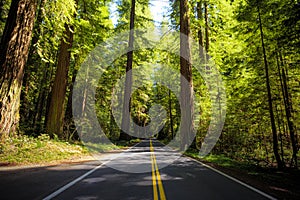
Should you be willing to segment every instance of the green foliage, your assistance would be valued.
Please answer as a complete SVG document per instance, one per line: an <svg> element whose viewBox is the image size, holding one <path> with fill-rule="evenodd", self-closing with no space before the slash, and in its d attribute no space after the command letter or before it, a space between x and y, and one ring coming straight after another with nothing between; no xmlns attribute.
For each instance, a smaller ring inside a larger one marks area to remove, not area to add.
<svg viewBox="0 0 300 200"><path fill-rule="evenodd" d="M231 168L238 168L236 167L241 166L241 163L234 160L221 154L217 155L210 154L206 156L202 158L200 158L211 163L217 164L219 166ZM184 154L186 155L193 158L198 159L200 159L198 152L188 151ZM245 164L246 166L246 163Z"/></svg>
<svg viewBox="0 0 300 200"><path fill-rule="evenodd" d="M78 59L76 63L77 67L81 64L89 52L98 44L102 42L111 34L111 30L113 26L111 19L109 19L109 14L108 2L103 1L88 0L90 1L80 1L77 9L78 13L75 22L75 33L73 49L72 48L74 58Z"/></svg>
<svg viewBox="0 0 300 200"><path fill-rule="evenodd" d="M5 23L8 15L9 9L11 2L11 0L0 0L0 35L1 37L5 26Z"/></svg>
<svg viewBox="0 0 300 200"><path fill-rule="evenodd" d="M76 4L75 0L49 0L42 6L44 7L40 8L43 15L43 20L40 24L40 29L39 36L39 40L37 44L37 52L43 62L49 62L55 65L56 59L56 52L58 51L61 38L63 37L63 33L65 28L65 24L74 24L74 16L76 12Z"/></svg>
<svg viewBox="0 0 300 200"><path fill-rule="evenodd" d="M212 42L212 56L221 67L221 69L224 73L227 84L228 107L227 111L227 122L223 130L222 136L215 150L233 158L238 159L258 161L261 165L270 165L274 162L270 124L266 89L263 58L258 20L258 8L260 8L263 25L263 29L267 54L267 58L270 70L271 90L273 97L274 108L276 123L279 139L281 156L284 161L289 162L291 155L291 150L290 141L283 101L280 76L278 68L283 68L289 72L289 89L292 94L291 88L296 88L294 75L298 74L292 64L283 64L286 58L291 63L298 62L296 57L292 56L298 54L297 50L282 44L283 38L288 38L286 31L286 27L283 22L286 18L285 8L288 4L287 1L241 1L232 8L236 11L231 16L230 25L221 32L226 33L224 38L217 39L216 42ZM220 56L215 55L221 48L214 49L214 45L219 43L220 41L231 42L224 45L226 51ZM281 55L283 63L278 63ZM299 102L294 97L291 102ZM296 111L293 120L297 120ZM284 53L289 48L288 55ZM282 54L287 55L284 58Z"/></svg>
<svg viewBox="0 0 300 200"><path fill-rule="evenodd" d="M56 140L51 140L48 135L43 134L36 138L25 136L18 136L12 137L8 139L1 143L0 150L0 163L9 164L47 164L63 160L69 160L72 158L74 159L89 155L87 150L83 147L75 144L71 144L67 142Z"/></svg>
<svg viewBox="0 0 300 200"><path fill-rule="evenodd" d="M42 132L44 132L45 120L47 116L47 102L51 95L51 89L56 69L57 61L57 57L61 40L65 39L63 34L67 23L74 35L71 53L71 63L68 83L69 83L68 92L66 98L71 95L72 83L75 79L76 73L78 69L90 51L107 37L109 36L112 26L112 22L109 16L108 2L91 0L89 1L75 1L71 0L65 1L46 1L42 0L40 4L34 33L33 42L30 53L28 62L25 71L25 75L23 85L22 109L21 122L21 130L30 135L37 135ZM66 112L68 116L65 125L65 139L72 139L76 138L76 131L70 115L70 107Z"/></svg>
<svg viewBox="0 0 300 200"><path fill-rule="evenodd" d="M136 29L149 28L154 27L153 19L149 8L149 0L138 0L137 2L136 0L135 17L135 27ZM131 0L122 0L118 1L118 14L119 12L118 23L116 29L117 32L123 31L126 30L126 32L129 28L129 24L131 5Z"/></svg>

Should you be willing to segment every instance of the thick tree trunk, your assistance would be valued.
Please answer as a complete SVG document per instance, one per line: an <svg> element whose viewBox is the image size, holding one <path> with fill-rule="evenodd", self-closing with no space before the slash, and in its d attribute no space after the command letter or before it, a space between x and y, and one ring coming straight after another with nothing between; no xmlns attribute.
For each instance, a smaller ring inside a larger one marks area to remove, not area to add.
<svg viewBox="0 0 300 200"><path fill-rule="evenodd" d="M194 129L193 118L193 98L192 94L193 90L192 71L191 60L191 50L189 38L190 34L190 24L189 9L188 0L180 0L180 34L181 32L180 39L180 61L181 83L180 97L181 99L181 117L180 132L182 136L181 141L181 151L188 147L186 146L189 142L193 136ZM195 148L195 139L194 141L191 147Z"/></svg>
<svg viewBox="0 0 300 200"><path fill-rule="evenodd" d="M10 9L6 25L2 37L0 47L0 123L0 137L2 138L9 135L10 132L15 132L19 121L19 109L21 89L24 72L24 67L28 57L28 53L32 34L32 30L34 25L35 15L37 4L37 0L13 0Z"/></svg>
<svg viewBox="0 0 300 200"><path fill-rule="evenodd" d="M40 58L38 56L36 44L37 44L40 36L39 34L41 31L41 27L42 21L45 15L45 11L44 7L46 3L46 0L41 0L38 6L36 16L37 14L35 25L33 29L33 33L34 33L31 41L31 45L30 45L27 63L24 70L23 87L23 89L21 93L21 103L20 110L21 122L23 122L30 126L33 121L33 118L35 114L30 113L30 108L29 110L30 104L35 103L29 98L28 93L30 85L31 77L32 79L31 74L35 74L40 66L41 66ZM38 112L36 109L34 112Z"/></svg>
<svg viewBox="0 0 300 200"><path fill-rule="evenodd" d="M135 11L135 6L136 2L137 1L133 0L131 2L130 24L129 47L127 57L126 74L125 85L124 98L123 111L121 129L119 140L130 140L131 136L126 133L129 133L130 129L130 100L129 102L131 92L132 84L132 74L131 69L132 71L133 57L133 53L134 35L134 31Z"/></svg>
<svg viewBox="0 0 300 200"><path fill-rule="evenodd" d="M278 150L278 140L276 127L274 114L273 109L273 103L271 91L269 75L269 71L266 53L264 41L264 36L262 26L262 22L261 18L260 9L258 5L259 23L260 30L261 36L261 41L262 45L264 62L265 70L266 81L267 93L269 108L270 118L272 131L273 139L273 151L275 158L277 162L278 168L280 168L280 169L284 167L284 165L280 157Z"/></svg>
<svg viewBox="0 0 300 200"><path fill-rule="evenodd" d="M70 28L66 23L65 28L65 38L62 38L58 60L58 63L55 78L51 95L51 98L49 110L47 114L47 118L46 129L47 133L51 135L56 134L58 137L63 138L63 132L64 110L65 112L64 106L66 95L66 91L68 76L70 61L70 50L72 47L73 38L73 34Z"/></svg>
<svg viewBox="0 0 300 200"><path fill-rule="evenodd" d="M32 97L30 98L28 93L30 89L30 83L32 80L32 74L35 74L38 70L38 69L41 65L40 59L38 55L37 50L36 44L38 43L39 38L39 34L41 31L41 27L42 21L45 15L45 12L44 7L46 3L46 0L41 0L38 6L37 13L36 21L35 25L33 29L33 35L29 52L27 63L24 70L23 87L22 91L21 92L21 96L20 117L21 117L20 122L26 124L26 126L33 126L34 117L39 110L30 110L31 105L35 104L38 101L34 100L36 99L32 100ZM43 83L45 79L41 76L42 83ZM42 85L40 85L40 88L42 88Z"/></svg>

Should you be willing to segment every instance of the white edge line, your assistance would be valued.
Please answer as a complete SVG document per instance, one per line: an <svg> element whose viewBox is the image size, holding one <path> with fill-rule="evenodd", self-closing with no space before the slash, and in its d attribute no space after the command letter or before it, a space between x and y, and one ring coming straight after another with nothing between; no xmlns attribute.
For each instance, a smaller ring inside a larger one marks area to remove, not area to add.
<svg viewBox="0 0 300 200"><path fill-rule="evenodd" d="M88 176L112 160L118 157L117 155L109 160L97 166L84 174L70 182L57 190L44 198L42 199L45 200L50 200L55 197L57 196L74 185L78 182L82 180L86 177ZM140 142L131 147L123 152L123 153L128 151L132 148L136 146L141 143L142 142ZM120 154L122 154L121 152Z"/></svg>
<svg viewBox="0 0 300 200"><path fill-rule="evenodd" d="M82 180L86 177L91 174L95 171L100 168L108 162L110 161L108 161L106 162L101 164L97 166L91 170L87 172L81 176L70 182L54 192L47 196L48 197L43 198L43 200L49 200L55 197L63 192L78 182Z"/></svg>
<svg viewBox="0 0 300 200"><path fill-rule="evenodd" d="M192 160L193 160L198 163L204 166L205 167L210 169L215 172L219 173L219 174L224 176L229 179L236 182L245 187L260 194L261 195L271 200L277 200L276 198L262 191L247 184L237 179L222 172L212 167L201 162L200 161L190 157L187 157Z"/></svg>

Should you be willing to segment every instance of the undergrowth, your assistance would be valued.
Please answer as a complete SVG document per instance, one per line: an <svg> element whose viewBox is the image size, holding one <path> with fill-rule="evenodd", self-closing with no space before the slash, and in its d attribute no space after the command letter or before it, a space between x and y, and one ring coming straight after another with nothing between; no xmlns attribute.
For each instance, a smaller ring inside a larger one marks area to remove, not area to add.
<svg viewBox="0 0 300 200"><path fill-rule="evenodd" d="M36 138L23 135L19 135L8 138L0 144L0 163L5 164L33 164L48 163L54 161L74 159L82 156L89 155L87 149L81 145L77 144L72 144L68 142L57 140L59 139L51 139L48 135L44 134Z"/></svg>

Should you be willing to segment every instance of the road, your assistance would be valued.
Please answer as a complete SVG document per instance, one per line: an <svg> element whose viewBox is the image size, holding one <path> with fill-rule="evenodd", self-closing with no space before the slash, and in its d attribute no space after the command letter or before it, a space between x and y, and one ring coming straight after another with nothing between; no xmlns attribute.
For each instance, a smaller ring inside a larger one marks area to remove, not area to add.
<svg viewBox="0 0 300 200"><path fill-rule="evenodd" d="M82 164L64 165L49 167L23 169L5 170L0 170L0 185L1 199L59 199L92 200L96 199L119 200L163 200L167 199L174 200L226 199L230 200L239 199L275 199L270 196L254 188L228 176L192 159L182 156L165 148L160 142L149 140L145 140L126 151L122 153L109 153L101 157L100 161L90 162ZM173 163L170 162L175 159Z"/></svg>

